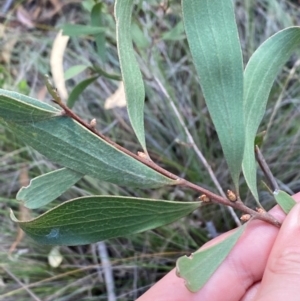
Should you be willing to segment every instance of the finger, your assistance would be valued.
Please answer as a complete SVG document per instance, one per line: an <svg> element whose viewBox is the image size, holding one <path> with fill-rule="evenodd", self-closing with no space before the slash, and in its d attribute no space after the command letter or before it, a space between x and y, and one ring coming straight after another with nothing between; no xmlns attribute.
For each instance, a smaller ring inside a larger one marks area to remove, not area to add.
<svg viewBox="0 0 300 301"><path fill-rule="evenodd" d="M261 283L260 281L254 284L249 288L248 289L246 293L240 301L254 301L254 300L257 295L257 293L260 287Z"/></svg>
<svg viewBox="0 0 300 301"><path fill-rule="evenodd" d="M254 220L249 223L245 231L240 239L223 263L208 281L204 287L198 293L192 293L187 290L184 284L184 280L177 277L174 269L156 284L141 297L136 301L150 301L154 300L171 301L187 300L191 301L195 300L208 301L214 300L231 301L240 300L251 286L255 283L261 280L272 246L278 233L279 229L271 225L259 220ZM284 221L285 215L279 207L275 206L270 212L274 217L280 221ZM231 233L226 233L204 245L201 249L212 245L220 241ZM293 196L296 201L300 201L300 193Z"/></svg>
<svg viewBox="0 0 300 301"><path fill-rule="evenodd" d="M255 300L274 301L286 299L286 300L293 301L299 300L300 289L299 285L300 281L300 241L299 237L300 233L300 204L297 204L291 211L284 222L275 241L274 245L270 254L258 294Z"/></svg>

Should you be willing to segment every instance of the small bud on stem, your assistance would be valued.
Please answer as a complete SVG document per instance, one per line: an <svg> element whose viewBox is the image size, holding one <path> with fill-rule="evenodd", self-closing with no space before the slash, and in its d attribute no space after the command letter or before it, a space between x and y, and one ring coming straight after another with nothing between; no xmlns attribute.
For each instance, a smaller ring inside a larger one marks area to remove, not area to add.
<svg viewBox="0 0 300 301"><path fill-rule="evenodd" d="M50 79L49 75L45 74L44 76L45 84L49 93L53 98L53 101L58 104L62 103L61 102L61 99L57 91L57 90L53 85Z"/></svg>
<svg viewBox="0 0 300 301"><path fill-rule="evenodd" d="M146 159L148 158L146 154L144 152L138 151L137 154L139 157Z"/></svg>
<svg viewBox="0 0 300 301"><path fill-rule="evenodd" d="M97 123L95 118L90 121L90 126L95 129Z"/></svg>
<svg viewBox="0 0 300 301"><path fill-rule="evenodd" d="M209 197L206 196L208 195L203 194L199 197L200 201L201 201L205 203L210 203L211 201Z"/></svg>
<svg viewBox="0 0 300 301"><path fill-rule="evenodd" d="M260 207L257 207L256 210L258 213L263 214L267 212L262 208Z"/></svg>
<svg viewBox="0 0 300 301"><path fill-rule="evenodd" d="M236 202L237 201L237 197L235 193L232 191L231 190L227 190L227 198L232 202Z"/></svg>
<svg viewBox="0 0 300 301"><path fill-rule="evenodd" d="M250 214L245 214L241 216L240 219L241 221L246 222L250 220L251 216Z"/></svg>

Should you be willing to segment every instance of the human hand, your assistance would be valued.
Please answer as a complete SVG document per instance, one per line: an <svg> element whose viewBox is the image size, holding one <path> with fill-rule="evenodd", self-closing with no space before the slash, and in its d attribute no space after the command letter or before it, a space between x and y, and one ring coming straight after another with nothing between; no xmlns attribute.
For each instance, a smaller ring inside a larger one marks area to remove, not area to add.
<svg viewBox="0 0 300 301"><path fill-rule="evenodd" d="M196 293L192 293L187 290L184 284L184 280L176 276L174 269L136 301L241 301L280 301L284 298L289 301L300 300L300 204L297 204L287 217L277 205L269 212L280 221L284 221L281 230L275 227L259 220L254 220L249 222L243 235L225 260L201 290ZM206 248L223 239L230 234L230 231L205 244L202 248ZM300 193L293 196L296 201L300 202Z"/></svg>

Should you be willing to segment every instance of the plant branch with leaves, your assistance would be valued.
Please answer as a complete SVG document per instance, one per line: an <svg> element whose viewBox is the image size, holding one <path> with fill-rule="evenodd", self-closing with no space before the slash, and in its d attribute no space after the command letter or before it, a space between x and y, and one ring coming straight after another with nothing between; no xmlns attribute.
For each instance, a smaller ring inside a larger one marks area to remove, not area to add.
<svg viewBox="0 0 300 301"><path fill-rule="evenodd" d="M253 54L244 70L241 51L232 0L216 0L182 1L183 19L187 39L209 112L217 132L230 173L234 191L228 190L227 197L218 195L196 184L177 176L157 164L150 158L146 145L143 114L145 95L144 82L134 50L131 35L131 17L134 4L133 0L115 0L115 11L117 46L130 123L144 152L136 154L117 144L96 129L94 120L89 124L71 110L75 96L64 105L56 90L47 78L46 85L54 101L60 108L38 101L33 98L10 91L0 90L0 117L9 130L49 159L65 167L33 179L29 186L21 188L16 199L23 201L25 206L32 209L41 207L54 200L86 175L119 185L143 188L156 188L170 185L186 187L202 195L195 202L182 202L118 196L95 196L81 197L64 202L34 219L27 221L18 221L11 212L12 217L28 235L40 243L54 245L81 245L140 232L174 222L200 207L204 203L212 202L228 206L244 213L241 220L259 219L280 228L280 223L270 214L261 208L257 187L255 154L264 173L271 184L275 199L287 214L295 203L289 195L280 190L259 150L255 145L255 138L266 108L268 97L276 75L296 48L300 45L300 27L293 27L282 30L265 41ZM177 266L178 274L185 279L189 290L196 291L200 289L227 256L245 229L245 224L217 246L194 254L191 258L183 257L178 260ZM101 6L98 2L92 10L93 25L79 31L96 36L97 46L101 48L103 29L95 18L101 14ZM241 171L258 206L256 210L248 207L241 200L239 189ZM98 67L93 69L98 74L82 84L76 91L81 92L99 76L105 76L113 80L117 79ZM78 31L78 26L70 26L65 28L66 32ZM206 272L198 274L204 265ZM190 140L195 144L189 131Z"/></svg>

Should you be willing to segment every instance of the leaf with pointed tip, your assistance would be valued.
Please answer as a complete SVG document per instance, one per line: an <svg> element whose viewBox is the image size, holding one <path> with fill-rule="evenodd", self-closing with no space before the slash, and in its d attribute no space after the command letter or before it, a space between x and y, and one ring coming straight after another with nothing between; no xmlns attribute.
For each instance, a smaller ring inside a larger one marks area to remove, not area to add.
<svg viewBox="0 0 300 301"><path fill-rule="evenodd" d="M234 233L226 238L222 241L206 249L198 251L194 253L189 257L185 256L180 257L177 261L176 267L176 271L177 275L185 280L185 284L188 289L192 292L196 292L201 289L210 278L213 274L226 258L229 253L237 242L239 238L242 234L245 228L245 224L237 229Z"/></svg>
<svg viewBox="0 0 300 301"><path fill-rule="evenodd" d="M18 221L11 212L11 218L18 223L21 228L31 237L38 242L43 244L58 245L77 245L88 244L103 240L137 233L162 226L173 222L185 216L200 206L200 202L180 202L115 196L92 196L88 197L83 197L67 201L61 204L32 220L28 221Z"/></svg>
<svg viewBox="0 0 300 301"><path fill-rule="evenodd" d="M195 66L200 79L200 83L210 115L215 126L237 193L238 191L239 178L244 151L245 137L244 121L242 116L243 108L243 69L242 56L234 14L233 4L232 0L200 0L196 1L182 0L184 24L187 38Z"/></svg>
<svg viewBox="0 0 300 301"><path fill-rule="evenodd" d="M0 117L11 131L17 135L25 142L50 159L57 163L83 174L92 176L101 180L121 185L143 188L152 188L176 184L176 181L166 177L119 150L99 137L76 121L69 117L61 115L54 107L16 93L0 90Z"/></svg>
<svg viewBox="0 0 300 301"><path fill-rule="evenodd" d="M277 203L286 214L288 214L290 211L296 204L295 200L288 194L285 192L281 190L275 190L273 194L275 199Z"/></svg>
<svg viewBox="0 0 300 301"><path fill-rule="evenodd" d="M58 170L47 173L32 179L27 187L22 187L19 191L16 197L17 200L22 201L27 208L34 209L38 208L47 204L54 200L61 195L81 179L84 175L82 174L67 168L63 168Z"/></svg>
<svg viewBox="0 0 300 301"><path fill-rule="evenodd" d="M133 5L133 0L115 0L115 12L117 35L117 44L121 70L123 82L124 84L127 107L130 122L139 141L145 152L146 152L146 148L144 128L144 108L145 90L141 72L137 60L136 60L132 43L131 30L131 17Z"/></svg>
<svg viewBox="0 0 300 301"><path fill-rule="evenodd" d="M254 53L247 64L244 74L244 113L246 133L246 142L242 167L244 176L246 180L247 184L256 200L258 200L256 173L256 166L254 148L254 141L261 121L265 113L267 102L272 85L278 73L291 55L300 44L300 27L292 27L283 30L277 33L265 41Z"/></svg>

